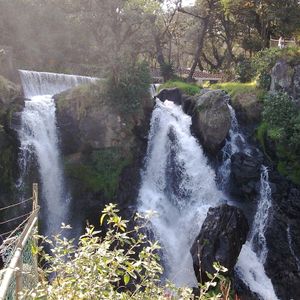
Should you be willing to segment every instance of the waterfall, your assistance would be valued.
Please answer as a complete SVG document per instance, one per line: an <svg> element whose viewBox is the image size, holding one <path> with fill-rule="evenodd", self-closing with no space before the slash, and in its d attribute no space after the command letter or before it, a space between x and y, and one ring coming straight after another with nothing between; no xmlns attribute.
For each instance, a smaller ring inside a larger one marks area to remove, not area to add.
<svg viewBox="0 0 300 300"><path fill-rule="evenodd" d="M82 76L74 75L61 74L45 72L39 72L23 70L19 70L21 76L21 80L24 93L26 98L30 98L34 96L47 95L54 95L79 85L86 84L99 80L98 78Z"/></svg>
<svg viewBox="0 0 300 300"><path fill-rule="evenodd" d="M158 213L151 220L151 229L155 236L159 240L162 247L162 257L165 268L165 274L168 279L180 286L187 285L191 286L197 284L193 269L191 256L189 252L193 242L199 232L210 206L215 206L222 197L222 193L217 189L215 181L215 174L212 168L208 166L207 161L200 146L190 132L191 118L183 112L181 107L169 101L162 102L158 99L152 115L147 154L145 164L145 168L142 175L142 182L139 194L139 212L152 211Z"/></svg>
<svg viewBox="0 0 300 300"><path fill-rule="evenodd" d="M251 231L248 240L243 246L236 265L235 269L239 276L243 281L251 290L259 295L264 300L277 299L271 280L268 277L265 272L264 263L267 256L267 249L265 235L265 231L268 220L272 200L271 195L271 190L268 178L268 169L263 165L261 169L260 190L260 195ZM228 137L222 150L222 163L218 170L218 185L222 191L227 192L228 185L231 171L231 156L239 151L250 155L254 155L245 137L242 133L236 117L236 114L232 106L228 104L231 117L231 126Z"/></svg>
<svg viewBox="0 0 300 300"><path fill-rule="evenodd" d="M231 126L229 132L228 138L226 139L224 147L222 149L222 163L218 170L218 184L220 188L224 191L226 191L228 184L230 176L231 170L231 157L233 154L241 151L248 154L250 153L250 150L243 135L240 131L240 129L236 115L235 111L231 105L227 104L230 112L231 120Z"/></svg>
<svg viewBox="0 0 300 300"><path fill-rule="evenodd" d="M248 285L251 290L259 295L263 300L273 300L278 299L276 295L271 281L265 272L264 265L267 255L267 250L265 234L266 228L269 219L271 204L272 206L271 189L268 176L268 169L264 166L262 166L260 185L260 196L249 239L243 246L235 268L241 279Z"/></svg>
<svg viewBox="0 0 300 300"><path fill-rule="evenodd" d="M257 208L252 227L252 230L250 239L250 243L256 247L256 252L262 264L264 264L266 259L268 250L267 249L265 234L265 230L266 230L269 218L271 206L272 206L272 196L271 189L269 181L268 170L265 166L262 166L260 185L260 197Z"/></svg>
<svg viewBox="0 0 300 300"><path fill-rule="evenodd" d="M79 76L50 73L27 71L20 71L21 80L25 96L28 100L25 103L25 107L22 113L21 122L21 128L19 131L19 136L21 143L21 155L20 160L21 168L25 168L30 157L36 157L38 164L42 187L42 196L45 201L42 206L42 217L46 227L44 234L49 235L57 233L62 222L68 223L68 207L69 197L64 185L64 179L61 159L58 144L58 137L55 112L56 110L53 95L76 85L95 81L95 78L91 78Z"/></svg>

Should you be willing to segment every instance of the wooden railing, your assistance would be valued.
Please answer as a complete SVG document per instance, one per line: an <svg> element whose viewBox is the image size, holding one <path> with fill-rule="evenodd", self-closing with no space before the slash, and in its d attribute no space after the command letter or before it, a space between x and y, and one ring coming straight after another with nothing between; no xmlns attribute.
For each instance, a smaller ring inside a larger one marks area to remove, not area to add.
<svg viewBox="0 0 300 300"><path fill-rule="evenodd" d="M5 254L5 251L10 252L9 258L3 270L1 270L0 281L0 300L11 299L19 299L18 293L24 288L22 287L30 288L34 287L38 281L38 267L36 254L32 254L32 250L35 242L33 235L37 226L39 209L38 200L38 185L33 183L32 198L32 210L21 233L14 236L10 236L6 238L1 246L1 251L2 255ZM26 263L26 268L24 267Z"/></svg>

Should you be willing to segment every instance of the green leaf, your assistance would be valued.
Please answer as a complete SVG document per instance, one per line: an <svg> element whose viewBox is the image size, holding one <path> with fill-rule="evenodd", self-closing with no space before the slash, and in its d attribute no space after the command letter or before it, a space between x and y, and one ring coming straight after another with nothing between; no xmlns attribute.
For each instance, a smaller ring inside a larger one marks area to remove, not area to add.
<svg viewBox="0 0 300 300"><path fill-rule="evenodd" d="M126 273L123 278L125 285L127 285L128 284L130 280L130 276Z"/></svg>
<svg viewBox="0 0 300 300"><path fill-rule="evenodd" d="M106 214L102 214L101 218L100 219L100 225L102 225L105 217L106 217Z"/></svg>

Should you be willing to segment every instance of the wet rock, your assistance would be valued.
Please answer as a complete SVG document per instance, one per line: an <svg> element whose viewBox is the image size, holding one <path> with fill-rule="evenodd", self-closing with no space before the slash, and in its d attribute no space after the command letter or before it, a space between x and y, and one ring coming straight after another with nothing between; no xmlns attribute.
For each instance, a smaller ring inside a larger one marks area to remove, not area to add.
<svg viewBox="0 0 300 300"><path fill-rule="evenodd" d="M196 238L190 251L192 255L194 271L199 282L204 282L208 280L206 272L213 274L215 271L213 267L213 262L219 262L220 264L228 269L229 274L232 274L235 265L241 249L246 240L249 229L247 221L243 213L240 209L225 204L218 207L210 208L201 229L200 233L197 238Z"/></svg>
<svg viewBox="0 0 300 300"><path fill-rule="evenodd" d="M182 95L181 91L177 88L172 88L168 89L164 89L159 92L156 96L158 98L163 102L166 100L171 101L178 105L181 105L182 103Z"/></svg>
<svg viewBox="0 0 300 300"><path fill-rule="evenodd" d="M227 105L229 98L223 91L219 90L212 90L214 91L209 91L200 96L197 97L196 103L192 120L192 128L194 133L201 143L205 150L209 152L210 154L215 155L222 147L228 134L231 124L231 120L230 113L229 109Z"/></svg>
<svg viewBox="0 0 300 300"><path fill-rule="evenodd" d="M259 185L261 170L261 165L263 161L263 157L258 155L254 157L241 152L239 152L232 155L231 160L231 186L233 194L245 198L249 198L253 199L253 198L259 191Z"/></svg>
<svg viewBox="0 0 300 300"><path fill-rule="evenodd" d="M300 221L299 217L300 213L300 188L289 181L275 171L270 172L270 181L277 187L272 196L273 200L272 215L271 223L266 232L266 237L268 250L268 254L265 265L266 273L271 279L279 299L300 299Z"/></svg>

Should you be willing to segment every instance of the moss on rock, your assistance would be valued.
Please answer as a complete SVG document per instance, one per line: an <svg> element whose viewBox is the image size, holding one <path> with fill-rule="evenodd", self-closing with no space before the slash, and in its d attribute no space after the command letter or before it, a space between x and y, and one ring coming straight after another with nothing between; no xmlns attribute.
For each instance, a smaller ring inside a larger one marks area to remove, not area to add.
<svg viewBox="0 0 300 300"><path fill-rule="evenodd" d="M118 187L120 174L125 166L129 165L132 159L122 148L114 147L90 152L88 156L78 162L66 161L66 172L69 177L80 182L83 191L88 191L94 193L103 192L104 196L109 199L113 199L116 193Z"/></svg>

